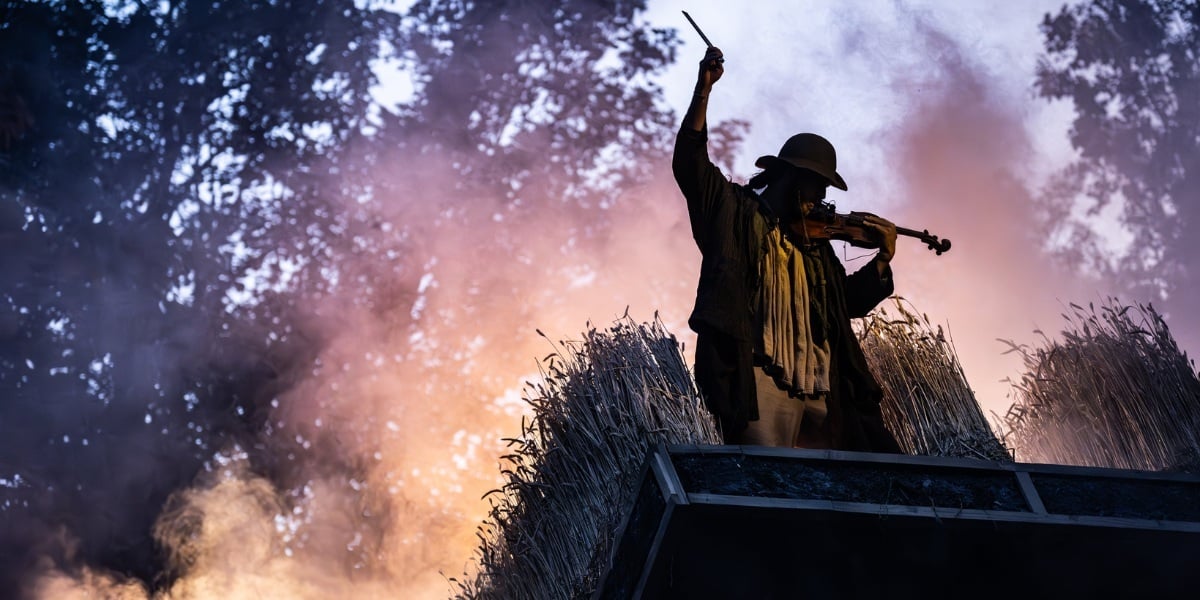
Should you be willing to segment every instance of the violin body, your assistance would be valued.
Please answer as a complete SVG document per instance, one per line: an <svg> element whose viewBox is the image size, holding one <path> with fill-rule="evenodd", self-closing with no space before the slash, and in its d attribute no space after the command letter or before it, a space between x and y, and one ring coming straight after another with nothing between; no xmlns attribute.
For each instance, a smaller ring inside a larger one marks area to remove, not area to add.
<svg viewBox="0 0 1200 600"><path fill-rule="evenodd" d="M850 215L828 213L828 216L822 215L812 215L793 224L793 230L808 240L835 240L847 242L854 246L869 249L876 249L880 246L879 241L872 230L868 229L862 224L861 219L852 219Z"/></svg>
<svg viewBox="0 0 1200 600"><path fill-rule="evenodd" d="M815 209L804 218L791 224L793 234L804 240L837 240L847 242L854 246L869 249L878 249L880 244L876 231L866 226L864 217L870 213L853 212L846 214L840 214L830 210ZM950 250L951 242L947 239L940 239L926 230L918 231L897 226L897 234L919 239L938 255Z"/></svg>

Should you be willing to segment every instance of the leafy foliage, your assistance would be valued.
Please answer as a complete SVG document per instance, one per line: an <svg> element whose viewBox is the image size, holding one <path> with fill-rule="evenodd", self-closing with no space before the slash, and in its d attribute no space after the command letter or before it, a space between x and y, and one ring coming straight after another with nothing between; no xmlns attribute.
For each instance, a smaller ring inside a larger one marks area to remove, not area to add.
<svg viewBox="0 0 1200 600"><path fill-rule="evenodd" d="M1069 100L1076 112L1070 140L1080 155L1078 162L1059 174L1048 190L1044 208L1069 257L1105 275L1119 276L1134 289L1168 298L1172 316L1190 320L1199 281L1191 264L1198 248L1192 231L1200 224L1200 24L1200 7L1194 2L1174 0L1093 0L1063 7L1057 14L1046 16L1042 24L1046 52L1039 64L1036 89L1043 98ZM1133 235L1133 243L1120 261L1106 261L1104 243L1094 229L1080 223L1077 214L1096 216L1111 205L1117 207L1121 224Z"/></svg>
<svg viewBox="0 0 1200 600"><path fill-rule="evenodd" d="M425 25L410 32L408 48L423 86L415 142L447 152L464 176L461 186L498 185L504 199L513 202L532 200L521 190L537 185L543 197L586 202L603 189L599 202L611 201L624 186L644 180L656 165L647 158L664 156L674 124L670 110L662 103L660 88L647 77L675 61L675 31L647 27L636 19L645 2L545 1L480 3L457 0L447 2L423 0L413 5L412 16Z"/></svg>
<svg viewBox="0 0 1200 600"><path fill-rule="evenodd" d="M32 548L50 514L81 539L81 555L148 578L156 562L147 538L157 507L228 438L252 434L265 424L268 404L316 351L295 308L295 294L319 292L331 285L307 264L331 258L347 218L333 209L335 198L358 193L352 171L365 161L348 159L378 140L364 132L378 36L396 25L394 15L353 10L353 2L219 4L187 1L153 7L105 2L7 3L0 40L4 96L30 113L5 147L0 181L2 277L9 285L0 298L3 456L20 457L13 503L34 508L21 534L4 538ZM88 507L98 503L111 510L109 519L94 519ZM322 47L329 58L309 60ZM110 466L121 465L119 482Z"/></svg>
<svg viewBox="0 0 1200 600"><path fill-rule="evenodd" d="M18 589L39 555L57 553L47 532L61 527L80 542L75 559L152 580L162 567L150 537L151 525L169 493L189 483L215 451L240 441L255 469L286 485L301 485L299 442L276 434L279 396L324 366L317 359L329 336L323 324L341 305L383 313L399 331L422 319L411 307L434 260L423 245L473 227L485 238L496 215L557 214L582 236L603 236L604 211L619 199L618 188L648 174L650 158L665 152L671 117L649 75L674 59L674 32L651 29L637 18L645 2L417 2L405 13L349 0L142 3L84 0L77 2L5 2L0 9L0 281L0 424L0 511L8 512L0 529L0 548L6 556L0 587ZM413 82L412 97L381 100L376 85L389 68ZM464 299L461 320L490 299ZM512 253L515 246L498 236L496 253ZM344 469L363 468L347 456Z"/></svg>
<svg viewBox="0 0 1200 600"><path fill-rule="evenodd" d="M1183 469L1194 471L1200 468L1200 382L1193 362L1180 350L1161 316L1149 305L1124 305L1113 298L1100 307L1073 305L1060 341L1045 340L1039 348L1007 343L1022 356L1027 371L1013 385L1015 401L1005 416L1005 437L1021 461L1152 470Z"/></svg>

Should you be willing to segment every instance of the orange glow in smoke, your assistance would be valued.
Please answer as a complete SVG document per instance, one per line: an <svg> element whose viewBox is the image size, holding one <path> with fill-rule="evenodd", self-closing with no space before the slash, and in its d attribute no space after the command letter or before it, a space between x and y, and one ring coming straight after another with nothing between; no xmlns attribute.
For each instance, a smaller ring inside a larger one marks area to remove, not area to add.
<svg viewBox="0 0 1200 600"><path fill-rule="evenodd" d="M587 237L568 210L535 214L511 210L498 198L392 199L377 218L398 227L362 233L387 242L408 224L426 232L413 243L425 271L412 274L414 287L399 286L387 306L359 307L341 300L315 307L331 340L317 373L281 398L274 420L280 433L315 450L297 469L311 482L297 491L276 489L252 472L233 447L165 512L155 533L174 556L183 576L161 597L208 599L371 597L445 598L453 588L447 580L469 569L478 540L474 531L488 511L482 495L497 485L501 438L518 434L524 406L518 399L524 381L537 373L536 359L554 350L534 329L556 339L575 336L589 321L602 326L626 313L646 321L658 310L670 329L690 348L693 336L686 326L700 264L682 200L664 162L658 179L626 192L611 214L612 226L603 236ZM894 87L921 91L903 121L879 136L901 188L891 220L954 240L953 250L938 258L913 239L901 239L896 261L897 291L937 323L948 323L968 375L986 411L1002 412L1007 405L1002 377L1018 377L1019 362L1002 358L997 336L1024 340L1037 324L1053 329L1062 303L1090 299L1096 284L1052 269L1039 250L1030 195L1021 174L1028 171L1029 141L1023 135L1022 116L991 97L987 80L963 61L954 45L930 34L928 53L939 62L925 72L895 76ZM54 572L42 580L42 598L94 597L145 598L146 590L114 576L86 571L76 577ZM428 157L427 162L403 161L421 176L422 190L452 189L452 175ZM384 265L347 265L375 285L389 285ZM452 209L468 222L442 225L441 211ZM838 208L870 210L849 196ZM775 150L746 147L746 157Z"/></svg>

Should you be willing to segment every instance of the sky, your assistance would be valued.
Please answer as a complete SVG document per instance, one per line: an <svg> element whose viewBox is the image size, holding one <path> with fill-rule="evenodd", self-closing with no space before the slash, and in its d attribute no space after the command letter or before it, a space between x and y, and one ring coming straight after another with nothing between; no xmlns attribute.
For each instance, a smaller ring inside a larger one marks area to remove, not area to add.
<svg viewBox="0 0 1200 600"><path fill-rule="evenodd" d="M834 142L849 192L831 191L829 198L840 209L873 211L903 226L953 240L952 251L937 257L914 239L901 237L895 262L896 292L950 331L968 380L986 412L1002 414L1011 403L1005 377L1019 378L1022 362L998 338L1027 344L1039 342L1035 329L1052 333L1062 327L1060 314L1069 301L1083 304L1104 299L1105 285L1080 274L1057 272L1041 254L1040 241L1027 236L1033 227L1031 202L1045 178L1074 159L1067 135L1073 113L1069 104L1038 99L1031 85L1042 43L1038 25L1046 13L1060 9L1062 1L1024 0L1003 3L881 0L851 2L749 3L733 11L722 2L651 2L647 17L658 25L678 27L682 43L679 62L660 80L679 111L685 109L705 45L680 12L685 9L726 57L725 72L709 99L709 122L743 118L752 125L733 178L743 180L753 173L755 156L775 153L787 136L804 131L817 132ZM1109 227L1114 246L1122 243L1119 229Z"/></svg>
<svg viewBox="0 0 1200 600"><path fill-rule="evenodd" d="M416 298L394 310L420 324L416 330L390 326L378 316L329 306L331 342L321 357L329 372L305 381L279 399L279 425L334 447L296 500L250 471L242 451L232 448L214 458L221 468L201 476L176 502L190 509L163 515L154 535L189 558L192 571L174 587L172 597L255 597L263 590L289 590L292 597L372 597L445 598L448 582L471 563L476 527L487 512L480 495L497 486L501 439L519 433L523 382L537 375L537 360L554 349L534 328L557 340L628 314L642 321L657 313L688 349L695 344L687 325L700 256L690 238L682 196L672 187L632 193L635 210L612 217L619 225L598 244L554 237L576 225L568 215L544 215L523 224L500 213L467 214L478 239L502 240L518 260L459 239L432 239ZM900 238L895 261L896 293L951 335L967 378L986 413L1002 415L1011 402L1004 378L1020 378L1022 363L998 338L1031 345L1062 328L1064 306L1103 300L1105 282L1055 268L1035 237L1034 200L1041 181L1074 157L1066 138L1072 109L1036 98L1031 84L1042 41L1036 25L1062 1L959 2L829 1L745 3L734 10L728 2L650 0L647 21L680 31L679 61L660 77L669 104L683 115L705 47L679 11L687 10L726 56L725 74L710 96L709 123L743 118L751 127L731 177L741 181L753 174L755 157L774 153L791 134L811 130L833 141L849 191L829 194L841 211L866 210L953 241L951 251L938 257L915 239ZM46 579L43 597L64 597L129 584L87 573ZM333 560L366 543L385 557L382 568L347 582ZM388 206L383 222L437 221L429 205L400 201ZM430 190L439 188L437 159L405 166L422 173ZM306 530L308 549L281 558L277 545ZM347 494L343 464L360 464L365 478L347 482L359 495ZM866 261L871 253L849 250L844 255L851 268ZM397 97L410 93L402 77L385 80ZM203 530L195 534L194 514L203 514ZM131 588L123 597L142 598L144 590ZM511 339L513 322L523 326L519 339ZM347 531L379 533L368 541Z"/></svg>

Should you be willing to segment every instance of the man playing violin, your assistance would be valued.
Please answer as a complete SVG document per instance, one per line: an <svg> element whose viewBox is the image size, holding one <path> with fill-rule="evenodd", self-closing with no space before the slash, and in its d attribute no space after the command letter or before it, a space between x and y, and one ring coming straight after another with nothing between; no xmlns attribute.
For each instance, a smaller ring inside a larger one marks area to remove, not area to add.
<svg viewBox="0 0 1200 600"><path fill-rule="evenodd" d="M743 186L732 182L710 161L707 150L706 113L709 94L724 72L722 51L711 46L700 64L697 85L674 147L673 172L687 203L693 235L703 255L696 304L688 324L698 333L695 370L697 383L708 409L718 418L726 443L900 453L896 440L884 425L880 409L882 390L870 372L849 320L865 315L894 291L890 263L895 252L897 227L884 218L856 212L878 252L864 267L848 275L828 240L805 235L802 219L823 204L829 185L846 191L846 182L837 172L835 148L821 136L806 132L789 138L777 155L760 157L755 165L763 170Z"/></svg>

